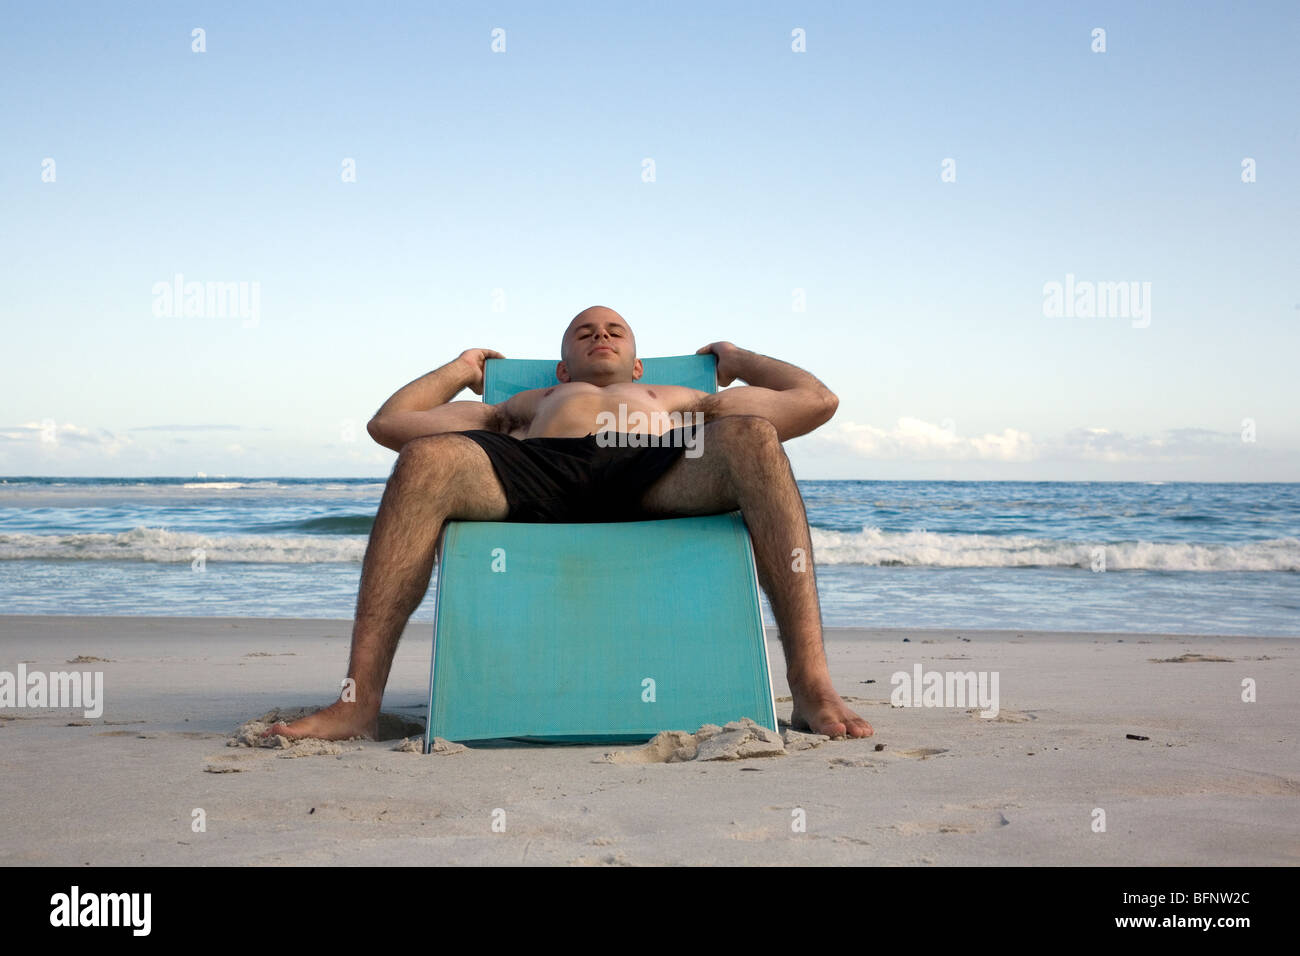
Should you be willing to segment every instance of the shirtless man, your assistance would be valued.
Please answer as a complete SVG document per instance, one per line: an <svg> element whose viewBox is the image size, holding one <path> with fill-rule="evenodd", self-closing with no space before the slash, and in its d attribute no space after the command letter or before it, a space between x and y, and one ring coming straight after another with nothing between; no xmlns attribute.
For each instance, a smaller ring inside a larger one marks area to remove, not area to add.
<svg viewBox="0 0 1300 956"><path fill-rule="evenodd" d="M482 395L485 359L504 357L489 349L474 349L397 391L378 411L367 427L375 441L400 453L374 522L363 565L347 675L354 680L355 700L340 699L316 714L268 729L267 734L332 739L376 736L381 702L398 641L409 618L427 593L440 537L447 520L523 521L624 520L722 513L740 509L752 540L759 580L771 604L785 652L795 728L834 736L869 737L873 728L845 704L832 685L823 648L820 608L812 565L811 537L802 500L781 442L811 431L831 419L839 400L814 376L789 364L719 341L698 350L715 354L719 387L740 379L751 384L712 394L685 387L636 384L643 371L631 330L618 313L598 305L576 315L565 332L556 377L563 384L521 392L499 405L449 400L465 387ZM668 413L705 422L693 436L700 453L687 454L682 447L612 448L607 428L597 439L597 423L618 415L622 404L627 421L647 421L647 428L632 433L662 435ZM806 554L806 571L791 570L795 548ZM603 487L618 486L620 500L599 498ZM565 483L585 475L586 487Z"/></svg>

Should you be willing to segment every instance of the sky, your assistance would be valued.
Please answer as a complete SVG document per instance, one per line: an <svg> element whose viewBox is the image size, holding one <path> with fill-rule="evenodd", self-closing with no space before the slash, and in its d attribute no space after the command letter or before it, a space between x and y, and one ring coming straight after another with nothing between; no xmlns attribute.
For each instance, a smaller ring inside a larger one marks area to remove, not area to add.
<svg viewBox="0 0 1300 956"><path fill-rule="evenodd" d="M370 441L364 423L397 388L475 347L517 358L558 358L558 338L573 314L595 303L616 309L634 329L640 356L688 354L719 339L808 369L840 397L833 420L785 445L798 478L1029 480L1300 481L1300 237L1299 17L1291 3L996 4L737 3L139 4L10 7L0 39L0 476L387 476L397 454ZM178 281L214 293L197 316L165 292Z"/></svg>

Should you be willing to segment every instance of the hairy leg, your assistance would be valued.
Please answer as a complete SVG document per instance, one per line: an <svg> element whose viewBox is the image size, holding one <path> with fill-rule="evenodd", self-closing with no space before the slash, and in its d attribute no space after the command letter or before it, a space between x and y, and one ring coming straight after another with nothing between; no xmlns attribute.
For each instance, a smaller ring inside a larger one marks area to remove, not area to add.
<svg viewBox="0 0 1300 956"><path fill-rule="evenodd" d="M332 739L376 735L379 710L397 645L407 622L427 592L438 546L447 519L504 521L509 505L487 454L472 439L451 433L414 439L403 447L381 499L363 562L347 676L356 683L340 699L318 713L286 725L278 723L266 732L287 736Z"/></svg>
<svg viewBox="0 0 1300 956"><path fill-rule="evenodd" d="M774 425L758 416L729 416L704 425L700 457L681 458L645 492L640 504L648 513L666 515L712 514L740 508L753 544L759 580L772 606L786 658L787 676L794 701L793 726L835 736L865 737L873 733L869 724L845 705L833 688L824 651L820 609L813 566L811 536L802 499Z"/></svg>

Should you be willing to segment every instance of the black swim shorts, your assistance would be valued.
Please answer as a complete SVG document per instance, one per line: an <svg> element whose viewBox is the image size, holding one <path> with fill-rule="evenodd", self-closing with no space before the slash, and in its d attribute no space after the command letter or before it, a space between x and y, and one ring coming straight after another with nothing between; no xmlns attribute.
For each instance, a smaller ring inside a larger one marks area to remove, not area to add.
<svg viewBox="0 0 1300 956"><path fill-rule="evenodd" d="M656 517L639 509L640 496L685 452L693 427L685 427L656 436L636 435L637 440L658 440L658 446L630 447L626 433L606 432L598 443L595 433L579 438L537 438L519 439L493 431L471 430L460 432L484 448L503 487L510 508L506 521L538 523L547 522L578 523L644 520Z"/></svg>

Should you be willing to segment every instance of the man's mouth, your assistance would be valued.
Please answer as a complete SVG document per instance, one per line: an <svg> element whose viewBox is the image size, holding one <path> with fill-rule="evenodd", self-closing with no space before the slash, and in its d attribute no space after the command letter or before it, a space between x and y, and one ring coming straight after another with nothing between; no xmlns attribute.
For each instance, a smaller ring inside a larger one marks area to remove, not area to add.
<svg viewBox="0 0 1300 956"><path fill-rule="evenodd" d="M613 354L612 348L605 346L598 346L591 351L588 355L593 355L601 351L607 351Z"/></svg>

